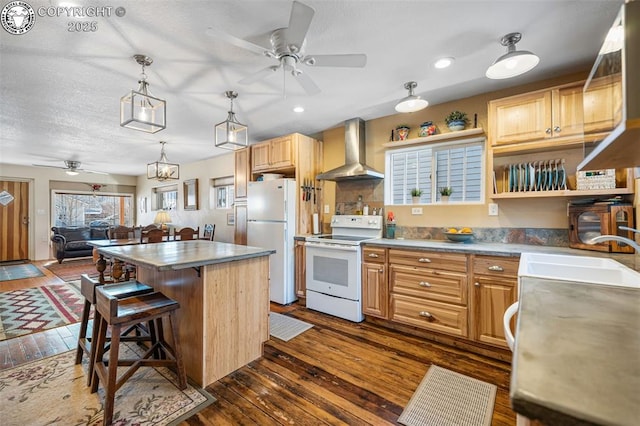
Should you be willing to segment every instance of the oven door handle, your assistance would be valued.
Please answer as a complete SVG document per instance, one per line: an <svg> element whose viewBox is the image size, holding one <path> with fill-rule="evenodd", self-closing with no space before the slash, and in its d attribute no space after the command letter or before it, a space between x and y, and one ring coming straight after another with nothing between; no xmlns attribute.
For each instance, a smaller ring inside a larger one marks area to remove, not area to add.
<svg viewBox="0 0 640 426"><path fill-rule="evenodd" d="M358 252L359 246L342 245L332 244L327 244L311 242L305 242L305 247L312 247L325 249L332 250L339 250L353 252Z"/></svg>

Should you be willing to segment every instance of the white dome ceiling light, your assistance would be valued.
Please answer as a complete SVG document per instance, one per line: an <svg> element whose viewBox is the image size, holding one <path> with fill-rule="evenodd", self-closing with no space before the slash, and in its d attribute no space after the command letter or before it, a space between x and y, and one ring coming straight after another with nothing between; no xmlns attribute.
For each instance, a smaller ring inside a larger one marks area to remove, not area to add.
<svg viewBox="0 0 640 426"><path fill-rule="evenodd" d="M418 96L414 95L413 91L417 86L417 82L413 81L405 83L404 88L410 91L409 92L408 96L400 100L395 106L395 110L401 113L405 113L414 112L424 109L428 106L428 101L422 99Z"/></svg>
<svg viewBox="0 0 640 426"><path fill-rule="evenodd" d="M515 45L521 40L522 34L516 32L505 35L501 40L501 44L508 49L507 53L499 57L486 71L486 77L493 79L504 79L517 76L527 72L535 67L539 62L539 57L531 52L522 50L517 52Z"/></svg>

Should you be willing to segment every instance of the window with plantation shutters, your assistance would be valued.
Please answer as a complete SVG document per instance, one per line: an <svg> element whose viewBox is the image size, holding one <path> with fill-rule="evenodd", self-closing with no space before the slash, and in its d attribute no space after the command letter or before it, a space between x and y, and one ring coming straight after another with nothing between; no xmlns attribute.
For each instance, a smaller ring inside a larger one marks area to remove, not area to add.
<svg viewBox="0 0 640 426"><path fill-rule="evenodd" d="M385 204L390 205L412 204L411 190L415 188L422 191L419 203L424 204L440 202L439 188L447 186L453 188L453 192L450 198L450 202L468 202L472 203L483 202L484 176L484 138L477 138L461 143L451 143L405 148L387 151L386 157L385 186Z"/></svg>

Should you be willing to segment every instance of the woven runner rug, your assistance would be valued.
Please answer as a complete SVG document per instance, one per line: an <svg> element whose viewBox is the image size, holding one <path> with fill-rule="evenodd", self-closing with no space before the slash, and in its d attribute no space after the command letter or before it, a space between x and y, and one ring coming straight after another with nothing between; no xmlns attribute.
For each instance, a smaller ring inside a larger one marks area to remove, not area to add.
<svg viewBox="0 0 640 426"><path fill-rule="evenodd" d="M398 420L402 424L408 426L487 426L491 425L497 386L433 365L432 365L413 395Z"/></svg>
<svg viewBox="0 0 640 426"><path fill-rule="evenodd" d="M272 312L271 311L269 316L270 324L270 335L285 341L288 341L307 330L313 327L313 325L297 319L284 315Z"/></svg>
<svg viewBox="0 0 640 426"><path fill-rule="evenodd" d="M19 366L0 372L0 416L2 425L102 425L104 393L101 385L97 393L92 394L86 384L87 357L83 357L83 363L75 366L75 351L70 351ZM205 391L189 385L184 391L177 388L177 380L172 371L166 368L142 367L116 392L113 425L170 425L177 424L212 403L215 399ZM123 343L120 349L124 357L139 349L134 344ZM124 369L120 368L117 373L122 374Z"/></svg>
<svg viewBox="0 0 640 426"><path fill-rule="evenodd" d="M62 326L80 321L85 299L80 292L80 281L72 281L67 283L30 288L0 293L0 340L8 339L57 327Z"/></svg>
<svg viewBox="0 0 640 426"><path fill-rule="evenodd" d="M0 281L5 281L38 277L45 275L36 265L26 263L28 264L4 265L0 266Z"/></svg>
<svg viewBox="0 0 640 426"><path fill-rule="evenodd" d="M43 266L64 281L79 280L82 274L87 274L91 277L98 277L99 273L97 272L96 267L91 258L87 258L83 259L79 259L65 260L61 265L57 261L53 261Z"/></svg>

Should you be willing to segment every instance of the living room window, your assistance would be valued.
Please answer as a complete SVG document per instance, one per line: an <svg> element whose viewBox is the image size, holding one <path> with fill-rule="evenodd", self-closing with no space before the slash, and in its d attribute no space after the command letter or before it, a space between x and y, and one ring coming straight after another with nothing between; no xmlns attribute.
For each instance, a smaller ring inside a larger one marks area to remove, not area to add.
<svg viewBox="0 0 640 426"><path fill-rule="evenodd" d="M103 227L118 225L133 226L134 220L134 200L132 194L96 194L89 192L53 191L53 226L80 226Z"/></svg>
<svg viewBox="0 0 640 426"><path fill-rule="evenodd" d="M440 201L439 188L450 187L454 190L450 198L451 202L479 203L484 201L484 178L485 138L475 138L464 142L454 142L396 149L387 151L385 161L385 205L399 205L412 204L411 190L415 188L421 190L420 204L432 204Z"/></svg>

